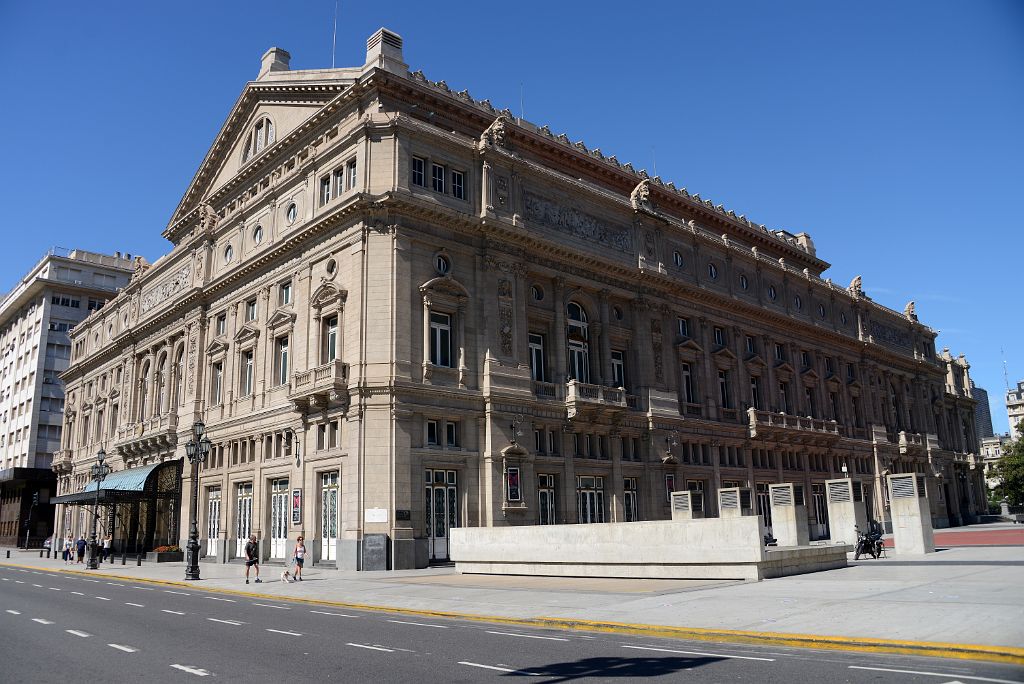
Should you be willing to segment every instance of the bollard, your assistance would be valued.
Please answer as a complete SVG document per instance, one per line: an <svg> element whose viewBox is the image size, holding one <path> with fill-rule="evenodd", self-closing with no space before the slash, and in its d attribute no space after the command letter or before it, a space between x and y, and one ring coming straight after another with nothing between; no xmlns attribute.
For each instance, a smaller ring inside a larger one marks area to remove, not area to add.
<svg viewBox="0 0 1024 684"><path fill-rule="evenodd" d="M122 552L122 553L121 563L123 567L126 563L127 551L126 545Z"/></svg>
<svg viewBox="0 0 1024 684"><path fill-rule="evenodd" d="M9 560L10 556L10 550L7 550L6 555L6 556Z"/></svg>
<svg viewBox="0 0 1024 684"><path fill-rule="evenodd" d="M40 549L39 556L41 558L43 558L43 549Z"/></svg>
<svg viewBox="0 0 1024 684"><path fill-rule="evenodd" d="M137 555L137 566L141 566L142 560L142 554L140 553L138 554Z"/></svg>

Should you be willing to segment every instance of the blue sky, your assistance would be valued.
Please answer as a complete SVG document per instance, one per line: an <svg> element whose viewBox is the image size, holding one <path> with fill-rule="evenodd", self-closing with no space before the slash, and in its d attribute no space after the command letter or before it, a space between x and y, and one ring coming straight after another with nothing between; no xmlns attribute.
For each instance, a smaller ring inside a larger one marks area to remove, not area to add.
<svg viewBox="0 0 1024 684"><path fill-rule="evenodd" d="M1024 378L1024 326L1020 285L1024 230L1024 3L1013 0L836 3L739 1L620 4L521 1L514 3L359 3L341 0L337 37L337 66L362 64L366 38L382 24L402 34L409 67L519 113L521 91L526 118L675 182L772 228L810 232L821 256L834 265L825 275L842 284L861 273L866 293L896 310L913 298L922 321L941 331L939 345L967 354L976 383L990 390L996 431L1007 430L1001 348L1005 350L1011 382ZM6 91L0 111L2 136L0 290L7 290L52 245L145 254L151 261L168 249L160 233L245 82L256 76L261 54L273 44L291 51L293 69L330 67L333 0L141 3L12 2L0 2L0 75Z"/></svg>

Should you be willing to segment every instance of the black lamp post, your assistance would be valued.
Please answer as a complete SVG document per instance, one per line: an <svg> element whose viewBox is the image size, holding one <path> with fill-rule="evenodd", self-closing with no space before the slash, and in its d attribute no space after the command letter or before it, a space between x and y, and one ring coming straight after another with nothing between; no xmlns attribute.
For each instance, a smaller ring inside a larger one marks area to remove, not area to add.
<svg viewBox="0 0 1024 684"><path fill-rule="evenodd" d="M87 569L98 569L98 548L97 539L98 505L99 494L102 482L110 472L110 468L104 464L106 456L105 451L101 449L97 454L97 462L91 466L90 470L91 478L96 484L91 535L89 550L89 557L87 563Z"/></svg>
<svg viewBox="0 0 1024 684"><path fill-rule="evenodd" d="M201 421L196 421L193 426L193 438L185 445L188 459L191 465L191 493L189 537L186 549L186 580L200 580L199 559L199 538L197 525L198 511L198 473L199 465L204 462L211 448L211 441L205 435L205 424Z"/></svg>

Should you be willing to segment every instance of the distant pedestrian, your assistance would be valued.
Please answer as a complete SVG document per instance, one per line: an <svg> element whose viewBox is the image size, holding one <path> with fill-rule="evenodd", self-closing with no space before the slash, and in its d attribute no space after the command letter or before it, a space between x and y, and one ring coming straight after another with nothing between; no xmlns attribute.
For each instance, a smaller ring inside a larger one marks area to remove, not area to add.
<svg viewBox="0 0 1024 684"><path fill-rule="evenodd" d="M244 549L246 558L245 565L245 583L249 585L249 576L250 568L255 568L255 583L263 583L259 576L260 572L259 563L259 553L256 535L254 534L249 537L249 541L246 544Z"/></svg>
<svg viewBox="0 0 1024 684"><path fill-rule="evenodd" d="M103 540L102 551L102 561L105 562L108 560L111 554L112 542L112 537L109 533Z"/></svg>
<svg viewBox="0 0 1024 684"><path fill-rule="evenodd" d="M77 541L76 543L77 559L77 563L83 563L84 558L87 544L83 534Z"/></svg>
<svg viewBox="0 0 1024 684"><path fill-rule="evenodd" d="M295 566L293 574L296 581L302 581L302 571L304 563L304 558L306 554L306 548L304 545L304 538L299 536L296 543L293 560Z"/></svg>
<svg viewBox="0 0 1024 684"><path fill-rule="evenodd" d="M73 552L74 542L71 535L67 535L63 543L63 559L66 564L70 564L73 559Z"/></svg>

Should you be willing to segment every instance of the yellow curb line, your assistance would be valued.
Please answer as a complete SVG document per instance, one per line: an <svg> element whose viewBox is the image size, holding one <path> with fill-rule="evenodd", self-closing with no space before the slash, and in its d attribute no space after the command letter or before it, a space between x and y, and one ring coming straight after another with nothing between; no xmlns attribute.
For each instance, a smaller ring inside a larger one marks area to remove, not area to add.
<svg viewBox="0 0 1024 684"><path fill-rule="evenodd" d="M185 587L209 593L221 593L245 597L374 612L386 612L412 616L441 618L566 630L584 631L706 641L876 653L886 653L1002 663L1024 667L1024 648L999 646L820 635L668 626L581 620L553 617L519 618L352 603L297 597L285 597L226 588L202 587L193 582L132 577L102 573L103 578L166 586ZM87 576L92 573L75 569L49 568L1 562L1 566Z"/></svg>

